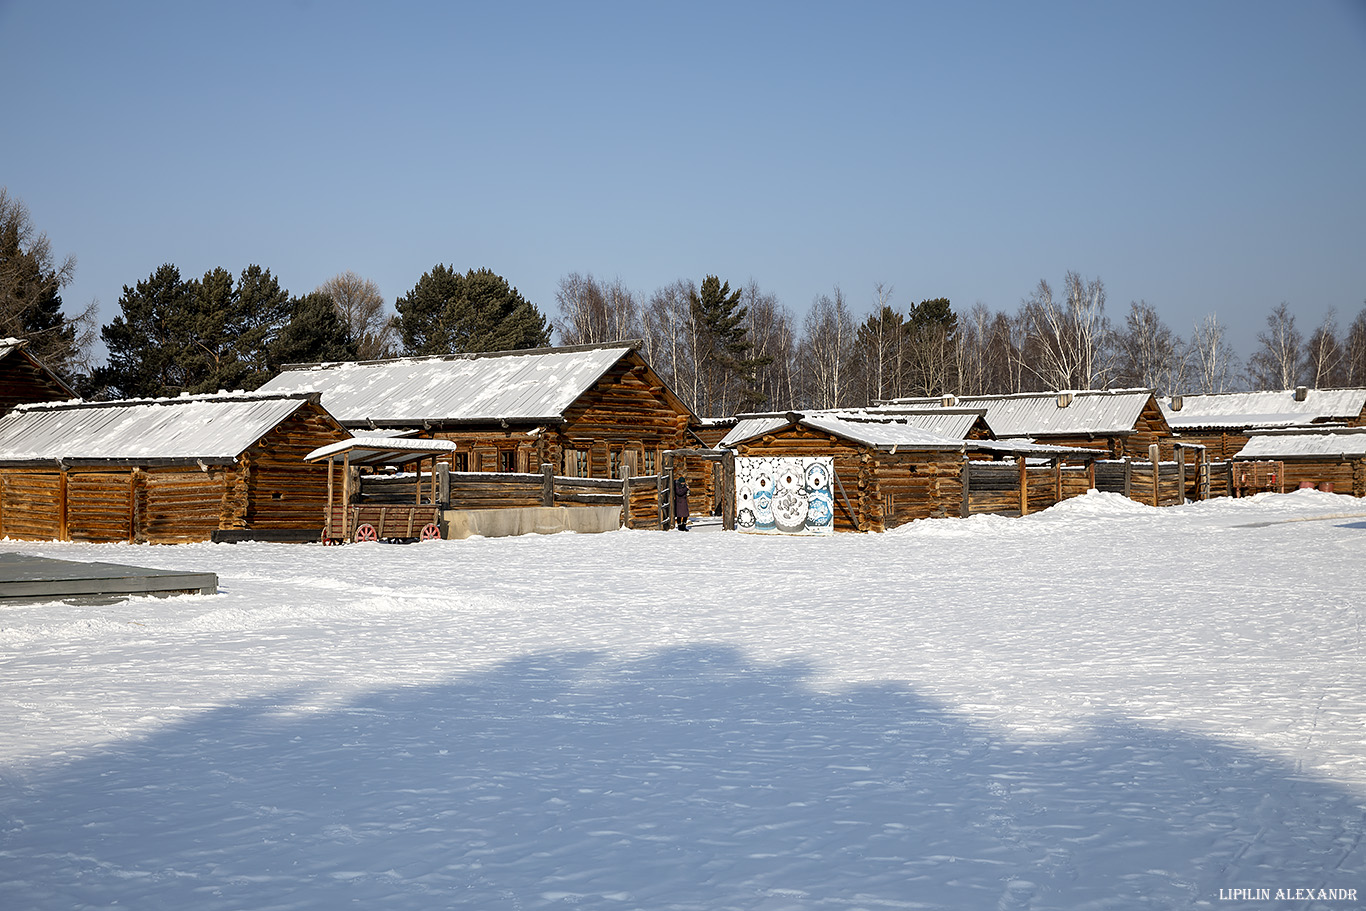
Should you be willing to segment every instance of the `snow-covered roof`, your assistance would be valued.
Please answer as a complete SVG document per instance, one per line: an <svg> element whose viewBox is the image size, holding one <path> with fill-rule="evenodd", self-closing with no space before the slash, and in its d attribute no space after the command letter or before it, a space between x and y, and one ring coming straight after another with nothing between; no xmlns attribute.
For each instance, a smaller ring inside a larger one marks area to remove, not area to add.
<svg viewBox="0 0 1366 911"><path fill-rule="evenodd" d="M1366 388L1324 390L1304 388L1298 392L1303 397L1297 401L1297 390L1185 395L1162 399L1158 402L1169 425L1175 430L1209 428L1287 427L1331 420L1355 419L1366 410Z"/></svg>
<svg viewBox="0 0 1366 911"><path fill-rule="evenodd" d="M614 365L634 349L629 345L620 345L504 352L349 363L291 366L260 389L272 393L321 392L323 406L345 424L415 424L426 422L540 421L557 419Z"/></svg>
<svg viewBox="0 0 1366 911"><path fill-rule="evenodd" d="M941 440L964 440L984 413L979 409L948 409L933 411L911 409L902 410L890 409L842 409L810 411L801 413L807 420L826 419L849 423L885 423L894 419L901 428L925 433ZM735 426L718 445L725 447L765 434L792 423L786 413L740 415Z"/></svg>
<svg viewBox="0 0 1366 911"><path fill-rule="evenodd" d="M883 413L860 411L830 411L742 416L735 432L724 440L722 446L732 446L794 424L825 432L868 447L896 452L922 450L977 451L1046 457L1086 455L1088 450L1037 443L1022 439L995 441L966 439L966 429L960 436L950 436L927 428L929 412L911 413ZM980 412L968 411L939 417L971 418L974 423Z"/></svg>
<svg viewBox="0 0 1366 911"><path fill-rule="evenodd" d="M1152 396L1151 389L1126 389L1121 390L1095 390L1015 394L1011 395L915 398L894 400L879 407L885 409L923 408L931 410L945 408L984 408L987 423L998 438L1082 435L1119 435L1131 433Z"/></svg>
<svg viewBox="0 0 1366 911"><path fill-rule="evenodd" d="M1366 459L1366 428L1320 428L1322 429L1253 434L1235 458L1240 459L1265 459L1286 460L1319 458Z"/></svg>
<svg viewBox="0 0 1366 911"><path fill-rule="evenodd" d="M458 446L454 441L437 439L419 439L378 434L366 434L346 439L317 448L306 455L303 460L309 462L326 460L339 461L347 460L352 464L401 464L418 460L434 455L454 452Z"/></svg>
<svg viewBox="0 0 1366 911"><path fill-rule="evenodd" d="M27 340L11 337L0 339L0 361L3 361L10 356L22 352L22 358L50 382L58 394L67 396L73 399L77 399L77 393L59 376L41 361L25 350L29 344Z"/></svg>
<svg viewBox="0 0 1366 911"><path fill-rule="evenodd" d="M200 460L220 464L234 459L315 396L301 395L221 394L217 395L91 403L24 404L0 419L0 462L64 460L127 461Z"/></svg>

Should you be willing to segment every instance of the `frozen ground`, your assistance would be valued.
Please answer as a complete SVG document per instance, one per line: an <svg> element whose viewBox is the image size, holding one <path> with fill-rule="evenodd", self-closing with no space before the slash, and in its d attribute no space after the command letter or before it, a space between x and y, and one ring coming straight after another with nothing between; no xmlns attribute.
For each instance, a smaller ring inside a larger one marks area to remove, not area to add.
<svg viewBox="0 0 1366 911"><path fill-rule="evenodd" d="M1098 493L1025 518L923 521L888 534L809 539L642 532L332 548L280 545L143 547L0 543L0 550L218 572L222 594L89 607L50 604L0 609L0 909L559 909L952 909L1347 908L1361 901L1228 901L1232 889L1353 889L1366 902L1366 642L1366 501L1304 491L1156 510Z"/></svg>

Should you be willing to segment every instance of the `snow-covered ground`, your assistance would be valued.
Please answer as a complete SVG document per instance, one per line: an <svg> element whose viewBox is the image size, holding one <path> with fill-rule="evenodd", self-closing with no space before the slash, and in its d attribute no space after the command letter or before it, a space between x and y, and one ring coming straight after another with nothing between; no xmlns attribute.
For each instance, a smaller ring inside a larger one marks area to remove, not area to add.
<svg viewBox="0 0 1366 911"><path fill-rule="evenodd" d="M333 548L263 544L148 547L0 543L4 551L218 572L222 594L92 606L0 606L0 909L312 909L821 909L1346 908L1366 901L1366 501L1309 491L1156 510L1094 492L1032 517L923 521L887 534L810 539L649 531ZM1275 889L1357 890L1358 900L1275 901ZM1272 900L1243 902L1243 890L1271 889Z"/></svg>

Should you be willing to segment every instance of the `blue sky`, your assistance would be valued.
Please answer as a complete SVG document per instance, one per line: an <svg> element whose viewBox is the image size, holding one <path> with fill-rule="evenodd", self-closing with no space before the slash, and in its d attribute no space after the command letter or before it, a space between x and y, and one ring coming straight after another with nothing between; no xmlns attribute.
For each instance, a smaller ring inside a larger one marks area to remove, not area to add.
<svg viewBox="0 0 1366 911"><path fill-rule="evenodd" d="M734 286L753 280L801 317L815 297L839 286L858 314L872 308L876 282L892 286L899 309L931 296L1013 312L1042 277L1058 288L1068 269L1105 280L1110 317L1121 321L1130 301L1147 300L1180 335L1215 312L1245 358L1272 307L1286 300L1306 333L1334 307L1344 328L1366 303L1366 3L1356 0L1100 3L594 3L92 2L0 0L0 70L7 84L0 178L61 253L78 257L76 279L63 296L72 308L98 298L107 323L123 290L171 261L188 277L260 263L298 294L347 269L375 281L392 304L436 263L495 269L552 317L557 281L572 270L620 280L646 294L677 279L717 274Z"/></svg>

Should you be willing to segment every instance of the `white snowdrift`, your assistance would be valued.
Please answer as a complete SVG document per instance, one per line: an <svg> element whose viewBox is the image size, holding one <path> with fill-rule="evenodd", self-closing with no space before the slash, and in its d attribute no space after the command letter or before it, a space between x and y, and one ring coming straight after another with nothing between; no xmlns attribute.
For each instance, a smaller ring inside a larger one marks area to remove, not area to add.
<svg viewBox="0 0 1366 911"><path fill-rule="evenodd" d="M641 532L332 548L278 545L152 547L0 544L6 550L219 572L223 594L90 607L54 604L0 607L0 907L185 909L482 908L1221 908L1221 888L1354 888L1366 899L1363 591L1366 584L1366 504L1348 497L1304 491L1158 510L1095 494L1028 518L921 521L891 534L809 539Z"/></svg>

